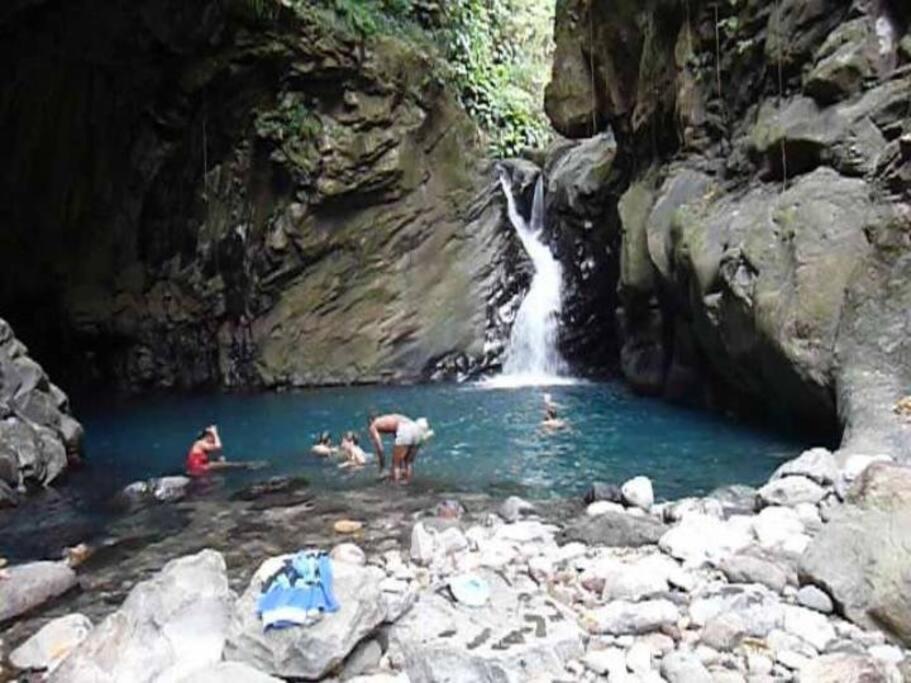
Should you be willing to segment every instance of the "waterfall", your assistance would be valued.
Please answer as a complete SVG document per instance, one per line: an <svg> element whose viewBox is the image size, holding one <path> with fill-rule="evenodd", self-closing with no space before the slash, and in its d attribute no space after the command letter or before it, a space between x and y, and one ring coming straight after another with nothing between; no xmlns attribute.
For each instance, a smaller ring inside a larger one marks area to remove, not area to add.
<svg viewBox="0 0 911 683"><path fill-rule="evenodd" d="M518 209L510 180L505 173L500 173L500 182L507 201L508 216L520 240L534 267L534 272L529 290L521 304L513 324L506 352L502 376L493 380L494 384L502 386L542 385L571 381L564 376L565 364L557 349L557 337L559 318L562 306L562 267L543 240L544 198L543 176L539 177L535 189L530 219L526 222Z"/></svg>

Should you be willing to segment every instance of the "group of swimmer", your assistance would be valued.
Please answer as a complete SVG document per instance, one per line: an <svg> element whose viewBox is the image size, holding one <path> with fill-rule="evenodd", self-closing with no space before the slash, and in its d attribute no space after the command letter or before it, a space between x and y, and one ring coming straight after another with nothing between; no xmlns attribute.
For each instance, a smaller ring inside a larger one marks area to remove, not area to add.
<svg viewBox="0 0 911 683"><path fill-rule="evenodd" d="M368 433L374 448L380 473L384 472L385 466L384 435L391 435L393 439L392 461L390 479L395 482L408 483L413 479L413 467L418 451L434 434L426 417L414 419L402 414L391 413L382 415L369 414L367 422ZM186 461L186 473L193 477L201 477L211 472L228 469L253 468L261 463L227 461L222 452L222 442L216 425L211 425L200 432L190 449ZM312 454L322 457L338 456L342 458L339 468L360 468L367 464L370 455L359 446L359 438L356 432L348 431L343 434L339 446L333 446L329 432L323 432L311 449ZM553 402L550 394L544 393L545 414L540 427L547 433L567 428L569 423L558 417L558 405Z"/></svg>

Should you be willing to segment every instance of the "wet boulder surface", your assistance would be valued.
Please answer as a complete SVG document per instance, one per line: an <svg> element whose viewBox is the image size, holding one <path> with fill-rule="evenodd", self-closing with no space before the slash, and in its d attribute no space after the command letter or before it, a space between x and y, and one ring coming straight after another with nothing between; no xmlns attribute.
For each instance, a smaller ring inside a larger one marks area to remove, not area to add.
<svg viewBox="0 0 911 683"><path fill-rule="evenodd" d="M891 409L907 390L908 299L909 159L905 137L911 84L907 51L908 19L903 3L810 2L691 4L685 10L671 3L595 3L573 0L557 6L553 79L546 92L546 109L556 129L575 141L556 144L545 163L552 194L549 217L555 245L577 239L580 249L560 253L578 311L590 305L593 319L564 320L564 342L587 330L617 330L618 370L636 391L790 422L829 437L843 433L844 448L855 453L908 453L908 430ZM586 284L577 274L587 248L592 255L591 272L611 272L604 284Z"/></svg>

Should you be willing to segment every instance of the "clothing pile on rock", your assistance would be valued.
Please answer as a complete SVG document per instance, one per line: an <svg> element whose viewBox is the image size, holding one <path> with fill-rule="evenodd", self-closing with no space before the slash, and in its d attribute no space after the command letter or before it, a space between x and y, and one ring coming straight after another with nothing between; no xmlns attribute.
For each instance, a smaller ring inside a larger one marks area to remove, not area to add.
<svg viewBox="0 0 911 683"><path fill-rule="evenodd" d="M281 569L264 582L262 593L259 598L257 608L262 620L264 630L309 625L319 620L323 613L337 612L340 606L333 592L333 578L331 561L326 553L311 550L299 552L287 560Z"/></svg>

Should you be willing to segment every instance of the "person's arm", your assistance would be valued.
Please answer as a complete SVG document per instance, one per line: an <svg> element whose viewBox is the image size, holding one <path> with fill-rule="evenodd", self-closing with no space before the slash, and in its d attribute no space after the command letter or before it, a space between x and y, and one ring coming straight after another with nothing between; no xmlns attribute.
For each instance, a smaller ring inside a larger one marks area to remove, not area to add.
<svg viewBox="0 0 911 683"><path fill-rule="evenodd" d="M369 427L369 436L372 443L373 443L380 471L384 470L384 454L382 440L379 432L376 426L376 421L374 420Z"/></svg>
<svg viewBox="0 0 911 683"><path fill-rule="evenodd" d="M221 452L223 445L216 426L212 425L209 429L213 437L213 443L204 445L204 448L208 454L219 454L218 460L223 462L225 458Z"/></svg>

